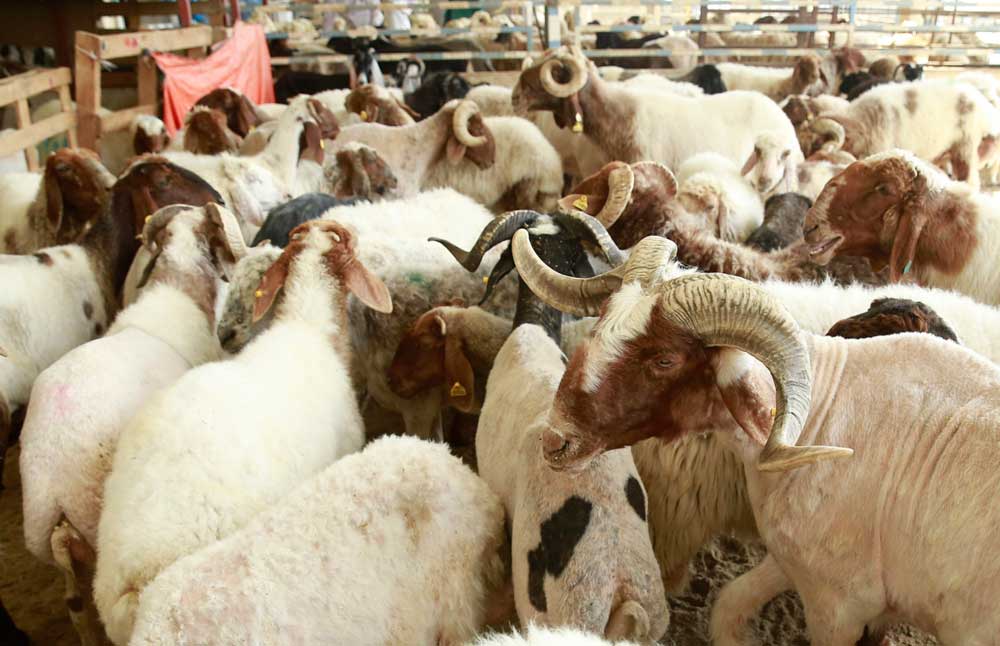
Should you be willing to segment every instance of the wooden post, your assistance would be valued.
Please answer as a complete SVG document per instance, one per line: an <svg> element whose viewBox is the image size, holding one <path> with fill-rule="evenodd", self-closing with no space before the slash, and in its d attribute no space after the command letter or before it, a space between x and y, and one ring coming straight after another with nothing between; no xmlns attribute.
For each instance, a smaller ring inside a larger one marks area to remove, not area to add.
<svg viewBox="0 0 1000 646"><path fill-rule="evenodd" d="M158 85L157 68L155 62L151 56L147 55L143 55L137 59L138 95L138 106L150 105L157 106Z"/></svg>
<svg viewBox="0 0 1000 646"><path fill-rule="evenodd" d="M230 0L230 11L231 19L228 26L235 26L236 23L240 21L240 5L239 0Z"/></svg>
<svg viewBox="0 0 1000 646"><path fill-rule="evenodd" d="M190 0L177 0L177 6L179 19L182 27L188 27L192 25L192 14Z"/></svg>
<svg viewBox="0 0 1000 646"><path fill-rule="evenodd" d="M75 40L76 47L75 58L75 74L79 145L96 151L101 132L101 123L98 109L101 104L101 72L99 56L100 48L100 37L86 32L77 32Z"/></svg>
<svg viewBox="0 0 1000 646"><path fill-rule="evenodd" d="M16 101L16 118L18 129L22 130L27 128L31 125L30 110L27 98L21 98ZM39 168L39 157L37 148L34 144L25 149L28 169L36 172Z"/></svg>
<svg viewBox="0 0 1000 646"><path fill-rule="evenodd" d="M72 113L74 109L72 102L69 85L63 85L59 87L58 93L60 104L62 111L66 113ZM72 127L67 131L69 147L78 147L78 139L76 127Z"/></svg>

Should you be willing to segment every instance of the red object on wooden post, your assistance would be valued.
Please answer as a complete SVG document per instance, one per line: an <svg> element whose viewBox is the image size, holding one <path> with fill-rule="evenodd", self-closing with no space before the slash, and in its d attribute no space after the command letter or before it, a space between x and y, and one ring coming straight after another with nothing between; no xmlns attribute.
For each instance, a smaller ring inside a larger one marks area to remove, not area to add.
<svg viewBox="0 0 1000 646"><path fill-rule="evenodd" d="M182 27L189 27L192 23L192 16L190 0L177 0L178 13L180 21Z"/></svg>

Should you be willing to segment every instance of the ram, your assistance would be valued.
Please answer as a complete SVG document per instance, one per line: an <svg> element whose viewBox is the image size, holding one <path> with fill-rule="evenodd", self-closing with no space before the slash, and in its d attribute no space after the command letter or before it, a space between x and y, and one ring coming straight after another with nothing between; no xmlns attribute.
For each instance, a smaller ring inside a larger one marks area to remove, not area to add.
<svg viewBox="0 0 1000 646"><path fill-rule="evenodd" d="M728 91L743 90L760 92L778 103L791 95L808 95L821 94L826 88L829 82L821 65L821 60L816 55L804 55L797 60L793 68L777 68L746 65L735 63L720 63L716 66Z"/></svg>
<svg viewBox="0 0 1000 646"><path fill-rule="evenodd" d="M745 467L749 497L768 556L754 569L727 585L713 609L712 632L716 644L742 644L746 624L775 593L794 587L804 603L808 630L814 644L851 644L862 638L867 623L878 629L893 621L908 620L947 643L991 643L1000 625L982 592L996 586L996 562L967 555L992 553L998 546L991 500L1000 479L992 466L1000 456L1000 372L994 364L956 344L927 335L904 334L857 341L815 336L803 331L783 306L762 288L728 275L691 275L668 279L662 270L663 259L674 251L669 241L649 237L614 274L578 281L550 270L522 237L514 236L513 255L521 275L547 302L577 314L595 314L609 292L613 292L591 337L570 359L541 442L547 463L557 470L582 469L602 453L654 436L665 442L710 428L723 437ZM961 554L935 536L961 537ZM621 392L629 392L629 407L616 405ZM871 495L887 486L895 493L888 497ZM707 411L705 416L690 416L693 407ZM893 366L891 380L886 378L885 366ZM953 491L965 492L957 503Z"/></svg>

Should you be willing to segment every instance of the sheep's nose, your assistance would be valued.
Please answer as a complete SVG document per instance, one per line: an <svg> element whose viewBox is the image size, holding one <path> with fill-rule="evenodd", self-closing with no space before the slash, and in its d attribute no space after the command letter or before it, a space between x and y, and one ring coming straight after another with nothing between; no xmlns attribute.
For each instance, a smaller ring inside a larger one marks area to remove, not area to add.
<svg viewBox="0 0 1000 646"><path fill-rule="evenodd" d="M554 460L565 454L570 445L569 440L563 436L551 430L545 430L542 435L542 444L543 454L546 460Z"/></svg>

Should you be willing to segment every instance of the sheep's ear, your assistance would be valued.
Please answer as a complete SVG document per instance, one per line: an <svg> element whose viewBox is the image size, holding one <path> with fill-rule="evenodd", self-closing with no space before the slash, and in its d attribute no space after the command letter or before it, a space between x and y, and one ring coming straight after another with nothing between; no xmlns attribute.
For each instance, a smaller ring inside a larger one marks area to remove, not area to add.
<svg viewBox="0 0 1000 646"><path fill-rule="evenodd" d="M279 258L264 274L254 295L255 297L252 320L254 324L266 315L284 284L288 273L289 262L283 262L284 258Z"/></svg>
<svg viewBox="0 0 1000 646"><path fill-rule="evenodd" d="M750 440L764 446L772 429L776 399L773 381L767 369L758 361L745 352L731 348L717 348L711 350L710 360L716 376L716 382L726 407Z"/></svg>
<svg viewBox="0 0 1000 646"><path fill-rule="evenodd" d="M161 252L159 247L156 252L155 251L144 267L139 280L136 285L136 289L142 289L147 283L154 269Z"/></svg>
<svg viewBox="0 0 1000 646"><path fill-rule="evenodd" d="M465 356L461 340L456 334L445 336L445 354L444 365L446 382L445 386L448 390L448 400L449 404L460 411L468 413L474 412L475 388L474 375L471 364Z"/></svg>
<svg viewBox="0 0 1000 646"><path fill-rule="evenodd" d="M392 312L393 308L390 292L381 280L365 268L361 261L355 260L346 266L342 274L345 287L367 306L376 311L387 314Z"/></svg>
<svg viewBox="0 0 1000 646"><path fill-rule="evenodd" d="M729 215L727 206L724 200L720 199L718 201L717 216L717 236L720 240L724 240L725 232L727 231Z"/></svg>
<svg viewBox="0 0 1000 646"><path fill-rule="evenodd" d="M457 164L464 158L467 148L452 136L449 136L446 146L446 154L448 162L453 165Z"/></svg>
<svg viewBox="0 0 1000 646"><path fill-rule="evenodd" d="M893 244L890 257L890 282L896 283L908 272L915 255L916 247L926 221L926 216L922 209L904 208L900 217Z"/></svg>
<svg viewBox="0 0 1000 646"><path fill-rule="evenodd" d="M238 135L245 137L259 122L255 107L248 97L241 94L237 113Z"/></svg>
<svg viewBox="0 0 1000 646"><path fill-rule="evenodd" d="M44 186L46 201L46 213L49 225L53 232L58 232L61 226L64 213L64 207L62 193L58 181L54 173L45 173L44 180Z"/></svg>
<svg viewBox="0 0 1000 646"><path fill-rule="evenodd" d="M741 175L746 175L751 172L760 160L760 156L759 149L755 146L752 153L745 163L741 171Z"/></svg>
<svg viewBox="0 0 1000 646"><path fill-rule="evenodd" d="M396 103L402 110L408 114L415 120L419 120L421 115L408 106L405 102L395 99Z"/></svg>

